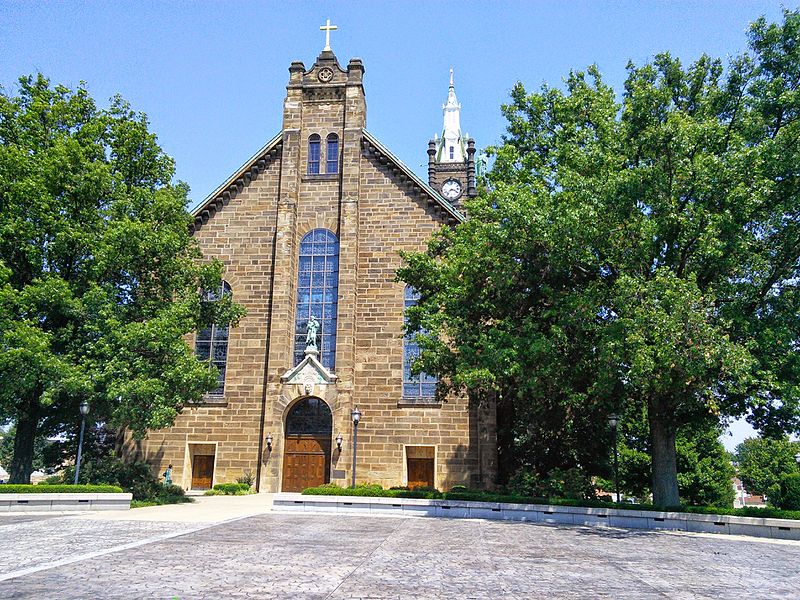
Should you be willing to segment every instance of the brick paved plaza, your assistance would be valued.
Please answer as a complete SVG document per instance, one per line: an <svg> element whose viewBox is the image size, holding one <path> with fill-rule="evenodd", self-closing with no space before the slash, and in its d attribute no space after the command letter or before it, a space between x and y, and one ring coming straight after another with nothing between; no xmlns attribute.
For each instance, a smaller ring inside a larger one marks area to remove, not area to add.
<svg viewBox="0 0 800 600"><path fill-rule="evenodd" d="M262 514L216 523L144 520L139 508L125 518L108 519L100 515L44 517L0 516L0 598L375 598L721 598L725 597L796 598L800 589L800 543L693 534L677 534L475 520L393 518L346 515L316 515Z"/></svg>

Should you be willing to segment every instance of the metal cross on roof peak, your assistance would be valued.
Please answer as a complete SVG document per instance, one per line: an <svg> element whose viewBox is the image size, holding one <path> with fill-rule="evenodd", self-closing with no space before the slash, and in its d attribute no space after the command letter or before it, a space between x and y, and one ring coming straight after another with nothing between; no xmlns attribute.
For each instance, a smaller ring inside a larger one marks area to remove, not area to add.
<svg viewBox="0 0 800 600"><path fill-rule="evenodd" d="M331 51L330 42L330 32L338 29L338 27L330 24L330 19L326 19L326 26L320 26L320 30L325 31L326 35L326 43L323 51Z"/></svg>

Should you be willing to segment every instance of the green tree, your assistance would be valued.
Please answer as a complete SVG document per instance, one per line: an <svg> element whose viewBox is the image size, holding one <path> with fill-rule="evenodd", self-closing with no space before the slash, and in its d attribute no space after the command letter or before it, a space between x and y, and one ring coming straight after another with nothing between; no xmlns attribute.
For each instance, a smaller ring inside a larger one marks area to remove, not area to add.
<svg viewBox="0 0 800 600"><path fill-rule="evenodd" d="M702 425L684 428L679 431L676 439L678 484L681 501L685 504L704 506L712 506L732 508L735 497L733 482L735 470L720 440L720 429L718 424Z"/></svg>
<svg viewBox="0 0 800 600"><path fill-rule="evenodd" d="M621 105L595 68L569 74L563 91L546 86L533 94L517 83L504 110L509 129L481 196L467 205L470 221L437 235L424 254L407 255L398 276L421 292L421 300L410 313L410 330L421 331L419 368L440 374L448 386L468 388L477 399L495 398L512 407L498 412L502 430L511 432L500 444L501 453L514 454L532 422L539 445L548 443L542 434L569 441L585 470L601 469L598 451L606 446L605 414L639 406L647 416L654 503L667 506L679 503L677 437L682 428L745 414L758 429L773 433L800 429L800 359L794 350L800 338L800 182L795 165L800 164L800 13L786 11L781 25L758 20L750 29L750 53L723 64L704 55L687 69L675 58L663 53L641 68L631 64ZM585 423L592 433L574 446L570 435Z"/></svg>
<svg viewBox="0 0 800 600"><path fill-rule="evenodd" d="M735 472L730 456L719 439L721 431L718 423L708 420L681 428L676 437L677 467L677 476L681 503L691 505L731 507L736 496L732 483ZM619 423L619 477L621 492L645 500L651 493L652 478L650 452L650 439L647 415L642 406L633 405ZM612 490L614 480L603 478L598 482L604 490Z"/></svg>
<svg viewBox="0 0 800 600"><path fill-rule="evenodd" d="M766 496L771 500L776 497L781 480L784 475L800 472L796 456L800 451L800 443L792 442L786 437L775 439L758 437L747 439L737 446L736 452L739 474L745 489L751 493Z"/></svg>
<svg viewBox="0 0 800 600"><path fill-rule="evenodd" d="M46 438L42 436L37 436L34 446L33 461L32 466L33 470L51 473L55 467L61 463L61 457L57 445ZM0 438L0 465L4 466L12 464L13 459L13 455L15 435L15 429L13 426Z"/></svg>
<svg viewBox="0 0 800 600"><path fill-rule="evenodd" d="M12 482L29 482L36 438L78 428L78 403L89 400L92 420L130 428L135 435L170 425L183 406L193 402L215 386L216 372L197 360L182 338L185 334L209 322L235 322L242 312L228 297L219 302L205 302L202 289L220 289L221 264L204 261L188 233L187 186L173 183L174 161L162 152L144 114L136 113L118 96L106 110L97 107L82 84L73 92L40 76L20 78L17 95L0 94L0 375L0 420L15 422L14 456L9 469Z"/></svg>

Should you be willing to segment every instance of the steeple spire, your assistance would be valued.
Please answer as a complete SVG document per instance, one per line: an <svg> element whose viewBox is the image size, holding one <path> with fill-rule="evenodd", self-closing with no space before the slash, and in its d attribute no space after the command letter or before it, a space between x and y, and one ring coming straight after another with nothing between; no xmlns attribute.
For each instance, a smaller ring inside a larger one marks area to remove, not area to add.
<svg viewBox="0 0 800 600"><path fill-rule="evenodd" d="M464 162L466 154L465 142L460 129L460 110L461 106L458 102L455 91L454 82L454 72L451 67L447 101L443 106L443 132L437 148L437 162Z"/></svg>
<svg viewBox="0 0 800 600"><path fill-rule="evenodd" d="M449 85L446 103L442 105L443 111L443 126L441 137L435 135L428 143L428 176L429 184L454 206L460 209L462 198L473 197L477 194L475 175L475 142L466 135L462 134L460 126L460 111L461 107L456 95L454 81L454 71L451 67L449 75Z"/></svg>

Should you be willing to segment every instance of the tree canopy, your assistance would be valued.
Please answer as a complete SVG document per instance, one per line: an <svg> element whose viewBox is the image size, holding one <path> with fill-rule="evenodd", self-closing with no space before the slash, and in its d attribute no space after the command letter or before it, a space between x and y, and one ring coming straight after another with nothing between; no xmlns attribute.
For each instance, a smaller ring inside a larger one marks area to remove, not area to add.
<svg viewBox="0 0 800 600"><path fill-rule="evenodd" d="M771 435L800 429L800 315L800 202L798 198L800 151L800 12L785 11L783 23L754 22L749 31L749 51L726 64L704 55L688 67L666 52L641 66L630 64L621 103L595 66L568 75L563 89L546 86L532 94L519 82L503 110L509 128L481 194L466 206L470 219L454 229L440 231L425 253L408 254L398 276L420 292L421 300L409 313L409 329L417 331L422 351L416 367L440 375L447 387L466 387L477 397L498 402L501 458L506 474L522 466L545 472L552 461L564 466L578 464L589 473L607 472L609 438L606 415L638 405L647 415L654 503L673 506L679 503L676 444L678 431L710 419L719 423L745 415L755 427Z"/></svg>
<svg viewBox="0 0 800 600"><path fill-rule="evenodd" d="M205 302L202 289L220 289L221 264L203 258L188 233L187 185L173 182L174 163L159 146L144 114L135 112L122 98L114 97L107 109L99 108L82 85L75 90L53 85L43 75L20 78L17 94L0 93L0 391L0 422L10 420L16 423L14 457L10 466L11 482L28 482L35 438L56 434L79 423L78 403L88 399L93 420L130 428L135 435L170 425L182 408L216 386L216 374L210 366L197 360L182 336L208 323L235 321L242 312L228 297L216 302Z"/></svg>
<svg viewBox="0 0 800 600"><path fill-rule="evenodd" d="M796 457L800 452L800 443L790 441L785 437L774 439L759 437L747 439L736 447L736 458L738 465L739 476L746 490L751 493L766 496L772 501L776 496L782 479L785 475L793 473L800 473L800 466Z"/></svg>

